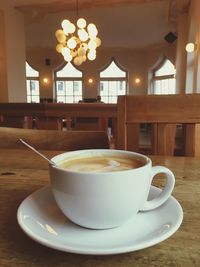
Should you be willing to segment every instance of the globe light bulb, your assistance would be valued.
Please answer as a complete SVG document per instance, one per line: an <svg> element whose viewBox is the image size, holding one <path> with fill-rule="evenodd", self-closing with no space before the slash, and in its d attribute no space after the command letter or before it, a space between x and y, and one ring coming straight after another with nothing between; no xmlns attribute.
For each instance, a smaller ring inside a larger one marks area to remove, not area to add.
<svg viewBox="0 0 200 267"><path fill-rule="evenodd" d="M75 32L76 28L74 24L72 23L71 22L68 28L68 32L72 34L73 33Z"/></svg>
<svg viewBox="0 0 200 267"><path fill-rule="evenodd" d="M78 56L85 56L86 52L84 48L82 47L81 46L78 50Z"/></svg>
<svg viewBox="0 0 200 267"><path fill-rule="evenodd" d="M90 32L94 30L97 30L96 26L94 25L96 24L91 23L89 24L88 24L87 28L88 32Z"/></svg>
<svg viewBox="0 0 200 267"><path fill-rule="evenodd" d="M71 49L74 49L76 47L77 43L74 37L70 38L67 42L67 46Z"/></svg>
<svg viewBox="0 0 200 267"><path fill-rule="evenodd" d="M101 44L101 39L97 37L95 39L96 45L98 48Z"/></svg>
<svg viewBox="0 0 200 267"><path fill-rule="evenodd" d="M83 18L79 18L77 22L77 26L81 29L85 28L86 26L86 20Z"/></svg>
<svg viewBox="0 0 200 267"><path fill-rule="evenodd" d="M87 58L85 54L84 56L80 57L82 58L82 62L85 62Z"/></svg>
<svg viewBox="0 0 200 267"><path fill-rule="evenodd" d="M74 64L78 66L82 64L82 61L81 57L75 57L74 60Z"/></svg>
<svg viewBox="0 0 200 267"><path fill-rule="evenodd" d="M87 28L89 35L90 39L95 39L98 33L97 29L95 25L91 23L92 24L89 24Z"/></svg>
<svg viewBox="0 0 200 267"><path fill-rule="evenodd" d="M57 29L59 30L56 30L55 35L57 39L57 35L58 36L64 33L62 29Z"/></svg>
<svg viewBox="0 0 200 267"><path fill-rule="evenodd" d="M91 51L92 50L96 49L97 46L95 41L94 40L90 40L88 43L88 47Z"/></svg>
<svg viewBox="0 0 200 267"><path fill-rule="evenodd" d="M83 41L83 42L88 40L88 36L89 37L87 32L83 29L79 29L78 31L78 35L81 41Z"/></svg>
<svg viewBox="0 0 200 267"><path fill-rule="evenodd" d="M66 41L66 37L64 33L61 33L57 35L57 38L58 42L63 43Z"/></svg>
<svg viewBox="0 0 200 267"><path fill-rule="evenodd" d="M72 55L68 54L69 55L64 56L65 61L70 62L72 59Z"/></svg>
<svg viewBox="0 0 200 267"><path fill-rule="evenodd" d="M92 51L90 51L87 56L90 61L91 59L91 61L96 59L96 53L95 53Z"/></svg>
<svg viewBox="0 0 200 267"><path fill-rule="evenodd" d="M63 30L68 28L70 26L71 22L68 20L66 19L62 21L61 25L63 29Z"/></svg>
<svg viewBox="0 0 200 267"><path fill-rule="evenodd" d="M73 59L74 64L78 66L80 65L88 59L93 61L96 57L96 48L101 45L101 40L97 37L98 31L94 23L87 24L86 20L83 18L79 18L76 23L76 26L68 20L64 19L61 24L62 28L57 30L55 33L55 35L59 43L56 46L56 52L61 53L66 61L69 62Z"/></svg>
<svg viewBox="0 0 200 267"><path fill-rule="evenodd" d="M188 43L185 48L187 52L191 53L192 52L195 50L195 44L193 43Z"/></svg>
<svg viewBox="0 0 200 267"><path fill-rule="evenodd" d="M56 47L56 51L59 53L61 53L63 48L63 45L61 44L57 44Z"/></svg>
<svg viewBox="0 0 200 267"><path fill-rule="evenodd" d="M64 57L66 57L71 54L70 49L66 47L64 47L61 52Z"/></svg>

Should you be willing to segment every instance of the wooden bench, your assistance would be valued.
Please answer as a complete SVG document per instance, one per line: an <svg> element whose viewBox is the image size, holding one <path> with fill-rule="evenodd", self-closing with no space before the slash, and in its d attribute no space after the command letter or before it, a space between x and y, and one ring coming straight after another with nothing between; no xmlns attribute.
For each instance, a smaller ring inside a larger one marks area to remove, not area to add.
<svg viewBox="0 0 200 267"><path fill-rule="evenodd" d="M137 96L119 96L118 101L118 113L117 117L118 125L118 131L117 148L122 149L140 152L139 143L139 131L141 123L147 123L151 125L151 147L150 154L167 155L173 155L175 147L176 125L181 124L183 128L183 138L182 143L184 156L200 156L200 94L189 94L187 95L159 95Z"/></svg>
<svg viewBox="0 0 200 267"><path fill-rule="evenodd" d="M106 133L99 131L69 131L47 130L23 129L16 128L0 127L0 148L17 148L28 149L19 141L19 137L37 149L46 150L54 150L67 151L83 149L105 149L109 148L109 141Z"/></svg>

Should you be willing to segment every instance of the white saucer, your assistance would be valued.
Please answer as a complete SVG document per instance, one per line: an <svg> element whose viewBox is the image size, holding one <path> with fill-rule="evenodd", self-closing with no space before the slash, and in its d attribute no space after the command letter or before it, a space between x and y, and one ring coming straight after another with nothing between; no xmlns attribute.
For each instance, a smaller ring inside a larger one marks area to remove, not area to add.
<svg viewBox="0 0 200 267"><path fill-rule="evenodd" d="M18 209L17 217L19 224L27 235L36 241L46 246L62 251L74 253L100 255L124 253L139 250L154 245L170 237L179 227L183 218L183 212L181 207L177 200L173 197L170 197L168 201L159 208L152 211L144 212L140 212L132 219L121 227L107 230L90 230L76 225L67 219L58 208L55 202L49 186L48 186L33 193L22 202ZM149 198L151 198L159 193L160 189L152 186Z"/></svg>

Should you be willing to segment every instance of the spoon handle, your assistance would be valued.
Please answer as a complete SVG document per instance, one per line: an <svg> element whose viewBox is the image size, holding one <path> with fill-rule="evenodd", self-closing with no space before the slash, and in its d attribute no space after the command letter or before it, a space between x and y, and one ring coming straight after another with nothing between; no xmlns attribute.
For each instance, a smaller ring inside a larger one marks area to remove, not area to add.
<svg viewBox="0 0 200 267"><path fill-rule="evenodd" d="M46 160L52 165L55 165L55 163L42 154L37 150L33 147L20 138L18 139L26 146L39 155Z"/></svg>

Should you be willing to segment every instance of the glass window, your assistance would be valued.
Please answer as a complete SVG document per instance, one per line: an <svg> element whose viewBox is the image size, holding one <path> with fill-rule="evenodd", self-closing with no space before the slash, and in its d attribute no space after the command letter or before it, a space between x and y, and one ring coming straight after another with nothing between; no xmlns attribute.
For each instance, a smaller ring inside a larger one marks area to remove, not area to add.
<svg viewBox="0 0 200 267"><path fill-rule="evenodd" d="M153 94L175 94L176 92L176 85L175 72L175 68L173 64L167 59L166 59L159 69L156 69L153 73L153 84L152 82L153 88L152 87Z"/></svg>
<svg viewBox="0 0 200 267"><path fill-rule="evenodd" d="M103 102L106 103L117 103L117 96L120 95L124 95L126 94L127 80L127 72L121 68L117 65L114 59L113 59L108 67L100 72L100 78L99 93Z"/></svg>
<svg viewBox="0 0 200 267"><path fill-rule="evenodd" d="M106 69L101 72L100 71L100 76L101 78L105 78L114 77L118 78L122 77L120 78L125 78L126 76L126 72L120 69L113 60L111 63Z"/></svg>
<svg viewBox="0 0 200 267"><path fill-rule="evenodd" d="M58 103L78 103L81 99L82 101L82 72L74 67L71 63L67 63L62 69L56 72L55 73L56 94L56 99Z"/></svg>
<svg viewBox="0 0 200 267"><path fill-rule="evenodd" d="M34 69L26 62L26 79L27 97L27 102L30 103L39 103L40 101L40 96L39 79L39 72Z"/></svg>

